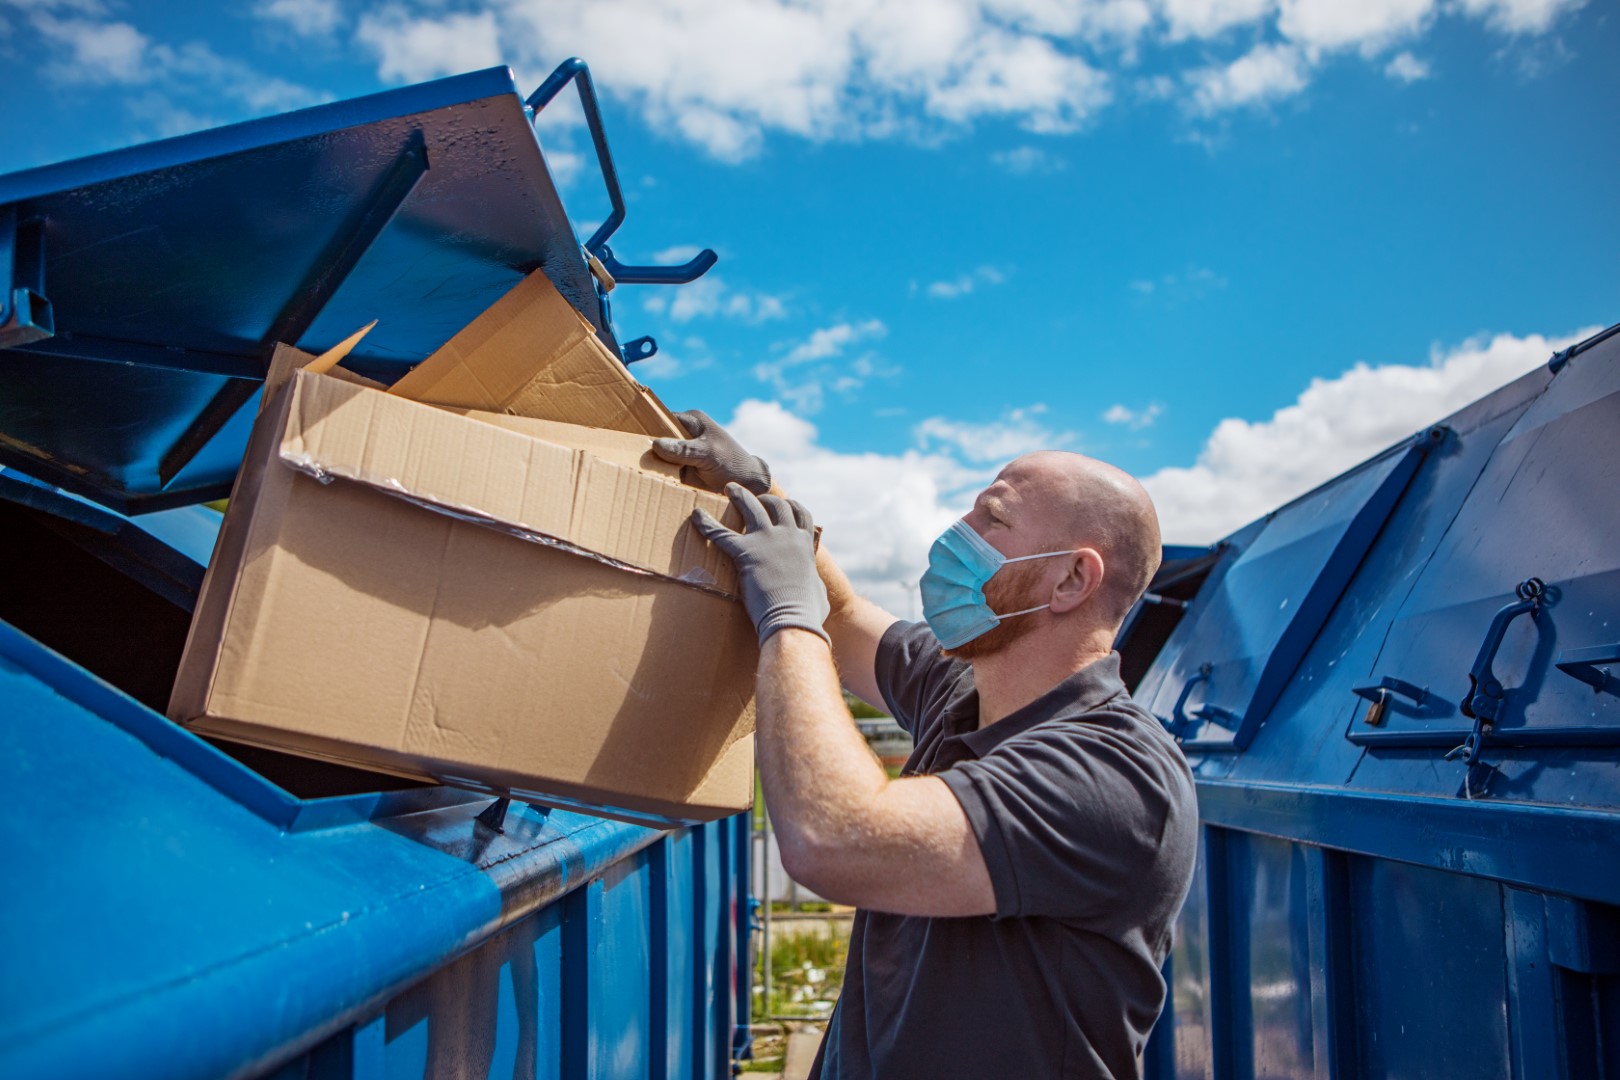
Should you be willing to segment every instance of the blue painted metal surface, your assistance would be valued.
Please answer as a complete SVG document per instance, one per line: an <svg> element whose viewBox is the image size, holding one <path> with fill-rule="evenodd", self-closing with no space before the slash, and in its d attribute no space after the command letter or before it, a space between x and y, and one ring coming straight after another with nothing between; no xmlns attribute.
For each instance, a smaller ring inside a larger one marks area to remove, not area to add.
<svg viewBox="0 0 1620 1080"><path fill-rule="evenodd" d="M224 497L243 450L256 394L274 344L287 341L317 352L379 316L382 324L350 355L349 367L387 382L403 374L530 271L540 267L617 352L607 310L551 179L525 105L505 68L497 68L0 177L0 259L6 279L26 264L0 318L0 347L9 346L0 375L0 461L129 513ZM711 252L683 268L619 268L624 281L689 281L713 264ZM32 313L54 319L52 334L37 335L15 321ZM611 156L593 110L604 174L613 179ZM642 343L629 358L652 354Z"/></svg>
<svg viewBox="0 0 1620 1080"><path fill-rule="evenodd" d="M1610 330L1444 420L1442 436L1421 435L1227 538L1201 566L1179 551L1155 584L1188 601L1173 623L1145 605L1120 640L1127 668L1141 671L1138 693L1168 719L1181 699L1179 732L1198 781L1203 840L1198 877L1180 918L1168 972L1169 1000L1143 1062L1150 1077L1583 1076L1620 1076L1620 1069L1620 756L1620 684L1609 671L1620 650L1620 335ZM1253 689L1239 725L1197 713L1200 700L1242 712L1242 688L1263 686L1275 675L1270 692ZM1322 525L1290 528L1283 544L1266 542L1293 519ZM1265 572L1237 573L1249 560Z"/></svg>
<svg viewBox="0 0 1620 1080"><path fill-rule="evenodd" d="M191 503L227 491L244 446L268 343L281 338L317 349L380 315L356 366L389 379L429 352L528 271L540 266L613 344L594 286L508 72L498 69L0 178L0 261L8 278L1 318L0 472L0 780L9 801L1 822L0 1077L433 1076L723 1078L749 1049L748 817L667 832L522 804L496 809L487 797L199 739L161 716L217 525L217 514Z"/></svg>
<svg viewBox="0 0 1620 1080"><path fill-rule="evenodd" d="M747 1024L733 992L735 934L746 923L738 842L749 826L741 817L671 834L569 813L514 806L500 834L475 821L487 798L439 787L299 800L6 624L0 623L0 773L12 803L0 829L0 848L18 875L8 885L0 936L8 972L0 984L0 1076L213 1076L259 1074L299 1057L324 1061L379 1055L386 1075L729 1076L733 1035Z"/></svg>

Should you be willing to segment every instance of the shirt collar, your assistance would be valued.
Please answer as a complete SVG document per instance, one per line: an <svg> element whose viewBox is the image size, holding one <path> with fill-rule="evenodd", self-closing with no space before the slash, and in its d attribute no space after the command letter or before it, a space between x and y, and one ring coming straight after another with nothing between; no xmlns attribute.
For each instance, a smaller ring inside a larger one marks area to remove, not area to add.
<svg viewBox="0 0 1620 1080"><path fill-rule="evenodd" d="M1033 701L993 724L961 732L960 739L981 759L1003 741L1027 730L1046 720L1075 718L1092 711L1102 704L1125 691L1119 672L1120 658L1118 652L1112 652L1071 675ZM971 696L973 710L971 723L976 724L978 697L976 691Z"/></svg>

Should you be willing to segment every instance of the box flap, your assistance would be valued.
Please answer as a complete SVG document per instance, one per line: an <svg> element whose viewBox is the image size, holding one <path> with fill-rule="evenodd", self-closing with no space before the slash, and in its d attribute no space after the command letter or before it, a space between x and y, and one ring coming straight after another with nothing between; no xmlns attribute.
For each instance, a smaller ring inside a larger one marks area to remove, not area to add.
<svg viewBox="0 0 1620 1080"><path fill-rule="evenodd" d="M561 295L544 273L536 270L393 386L389 393L429 404L504 413L659 436L686 437L682 429L658 400L632 378L619 359L596 336L593 328Z"/></svg>
<svg viewBox="0 0 1620 1080"><path fill-rule="evenodd" d="M732 560L707 543L690 523L692 511L699 506L736 528L741 522L727 499L607 459L591 451L549 442L498 426L326 376L300 371L293 376L292 398L279 452L285 464L323 480L336 477L353 480L445 513L619 567L660 576L732 597L738 592Z"/></svg>

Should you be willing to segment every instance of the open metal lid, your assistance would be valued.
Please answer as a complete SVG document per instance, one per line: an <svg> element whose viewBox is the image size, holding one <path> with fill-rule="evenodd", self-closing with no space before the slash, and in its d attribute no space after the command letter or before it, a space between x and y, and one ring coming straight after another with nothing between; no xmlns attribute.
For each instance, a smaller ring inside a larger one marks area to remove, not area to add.
<svg viewBox="0 0 1620 1080"><path fill-rule="evenodd" d="M346 365L390 383L444 342L527 273L540 267L616 351L588 268L508 69L496 68L0 177L0 462L129 514L226 496L241 459L268 359L277 341L320 352L372 319L382 320Z"/></svg>

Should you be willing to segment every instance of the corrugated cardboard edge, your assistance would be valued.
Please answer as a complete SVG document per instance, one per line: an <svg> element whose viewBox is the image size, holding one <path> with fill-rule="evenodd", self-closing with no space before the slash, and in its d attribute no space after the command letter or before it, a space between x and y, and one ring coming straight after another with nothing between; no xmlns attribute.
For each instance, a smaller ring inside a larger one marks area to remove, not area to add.
<svg viewBox="0 0 1620 1080"><path fill-rule="evenodd" d="M723 751L703 781L681 801L658 799L609 789L548 780L546 792L526 788L522 777L483 768L483 779L466 778L464 765L411 755L395 756L382 748L276 729L270 738L258 724L203 715L188 726L193 732L284 753L295 747L298 754L338 764L430 783L443 783L640 824L671 826L701 823L745 811L753 805L753 733L741 735ZM613 800L613 806L604 805L604 798Z"/></svg>
<svg viewBox="0 0 1620 1080"><path fill-rule="evenodd" d="M235 481L196 606L167 710L169 718L187 726L205 716L236 593L236 580L245 566L268 466L279 445L282 422L266 423L261 420L254 427ZM315 357L290 346L277 345L262 392L260 411L287 411L290 396L283 389L292 372ZM225 567L234 571L225 578Z"/></svg>
<svg viewBox="0 0 1620 1080"><path fill-rule="evenodd" d="M448 411L300 371L294 374L279 455L288 466L324 481L336 478L354 481L429 509L631 571L654 575L735 599L738 594L735 566L727 556L707 543L690 523L693 510L700 507L736 528L741 518L726 498L602 458L590 452L549 442ZM509 471L503 476L479 475L476 488L433 474L434 461L421 457L422 443L481 448L479 457ZM364 432L364 443L323 437L341 414L340 433ZM648 530L649 515L655 513L662 527ZM572 501L565 507L556 496L566 493Z"/></svg>
<svg viewBox="0 0 1620 1080"><path fill-rule="evenodd" d="M530 274L389 389L389 393L425 403L562 420L656 436L686 437L683 429L658 398L632 378L620 359L597 337L593 326L559 293L542 269Z"/></svg>

